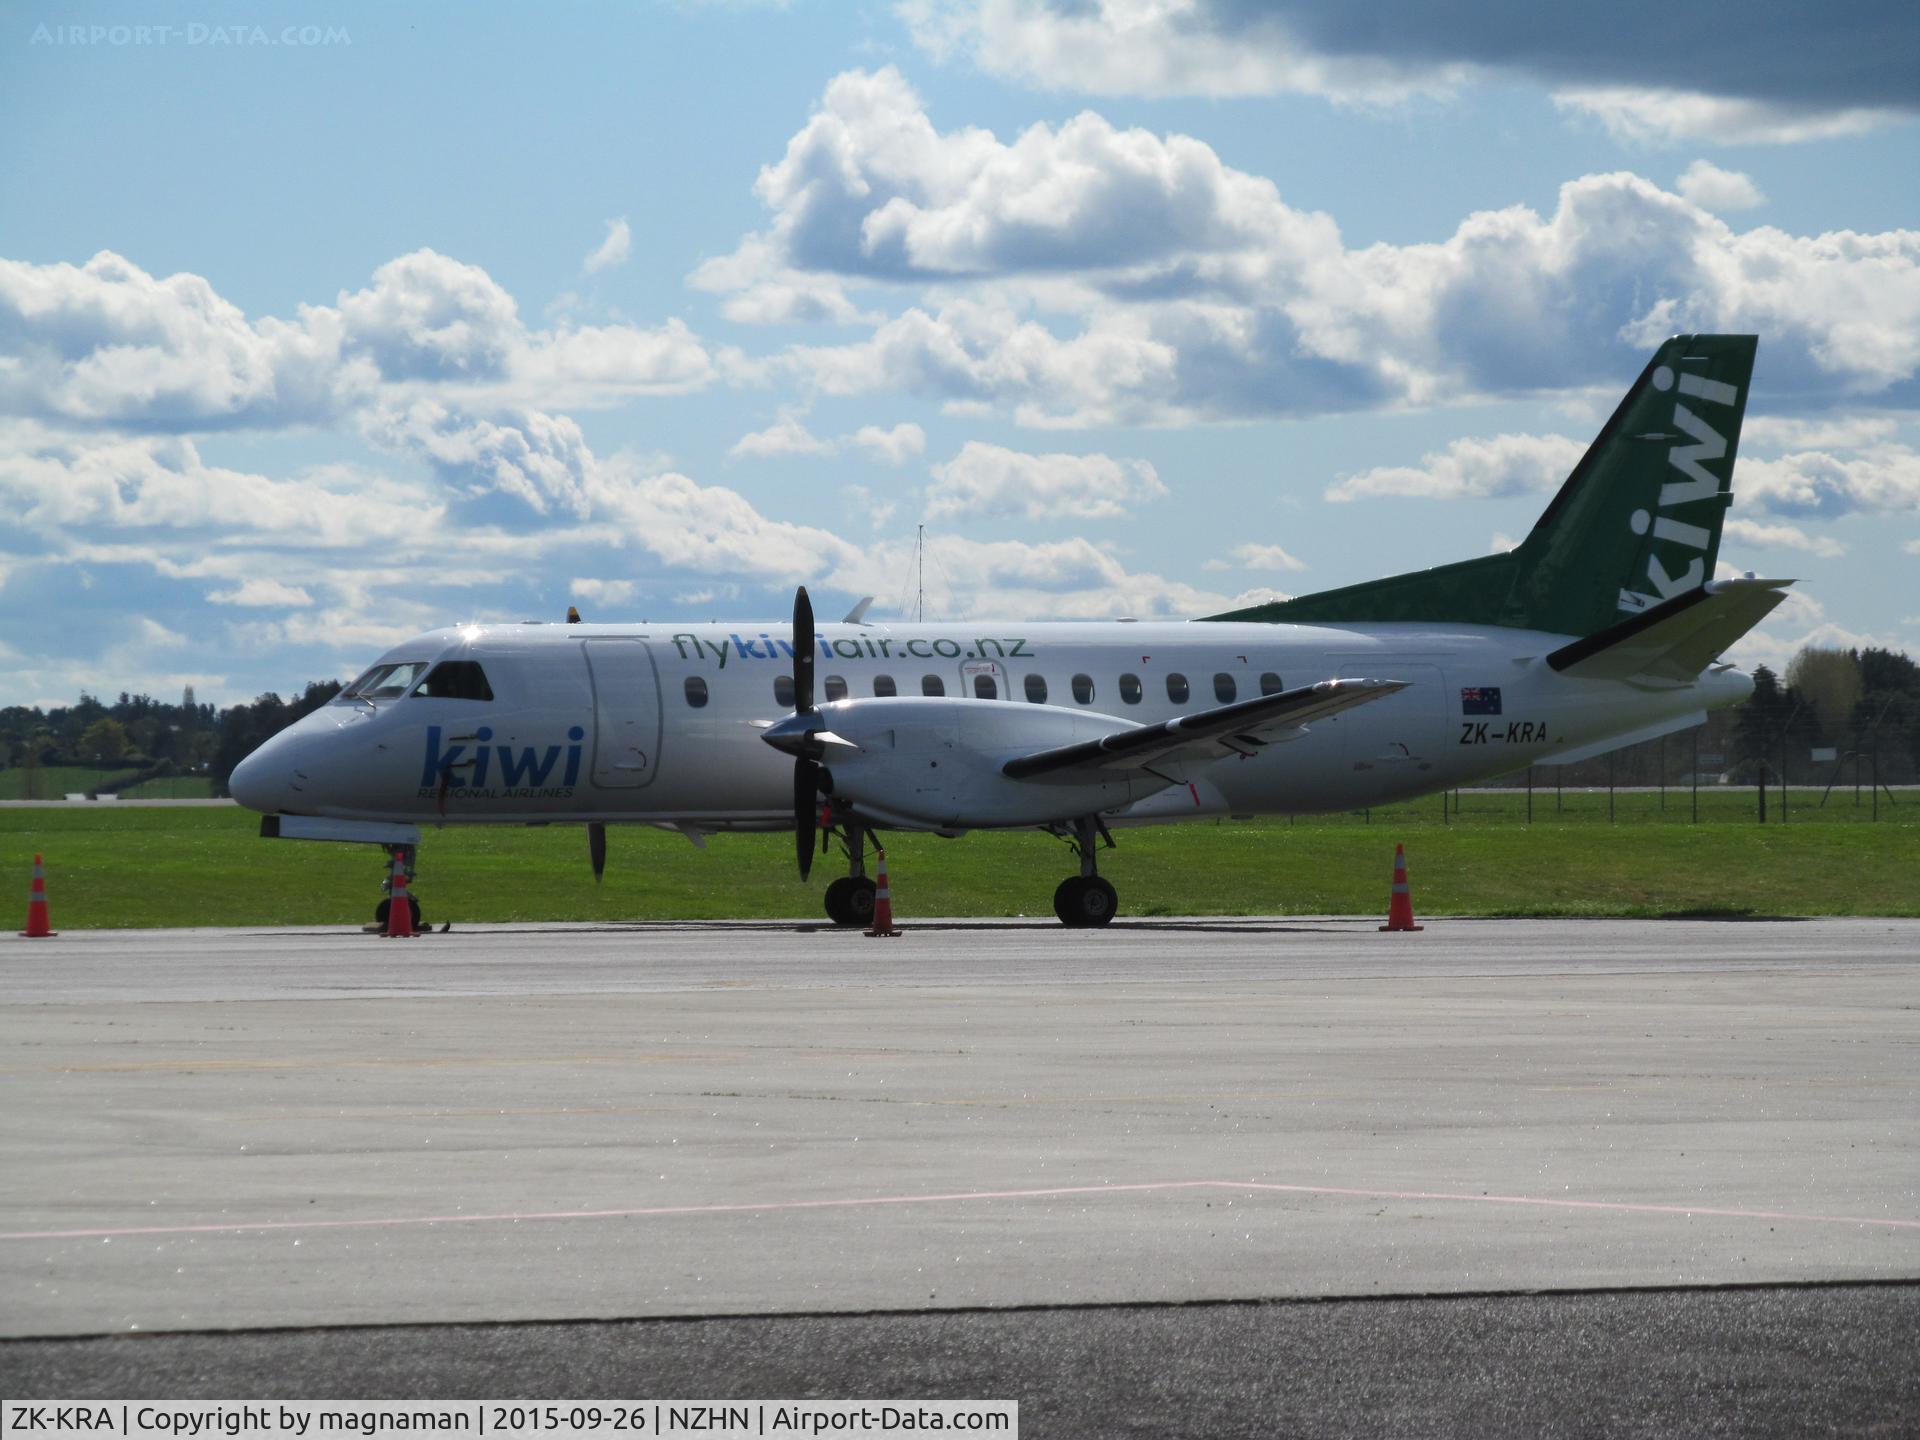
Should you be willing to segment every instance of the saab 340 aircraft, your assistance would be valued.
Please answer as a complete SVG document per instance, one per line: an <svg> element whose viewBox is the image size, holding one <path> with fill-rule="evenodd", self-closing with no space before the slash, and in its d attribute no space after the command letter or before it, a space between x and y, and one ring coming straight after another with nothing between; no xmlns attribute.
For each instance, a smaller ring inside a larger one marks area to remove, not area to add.
<svg viewBox="0 0 1920 1440"><path fill-rule="evenodd" d="M1054 910L1069 927L1107 924L1118 898L1095 864L1115 825L1348 810L1394 802L1547 761L1567 762L1692 726L1750 693L1751 680L1717 658L1782 600L1788 580L1712 579L1757 342L1754 336L1678 336L1663 344L1520 546L1511 551L1189 622L865 624L865 602L840 624L817 625L801 588L790 625L478 624L432 631L396 646L329 704L262 745L233 772L230 789L274 837L364 841L402 849L410 870L421 824L585 824L596 877L603 871L608 823L675 828L700 845L709 832L794 830L800 875L837 838L849 868L825 890L826 914L840 925L865 923L874 904L864 851L877 832L1039 828L1070 841L1080 863L1055 891Z"/></svg>

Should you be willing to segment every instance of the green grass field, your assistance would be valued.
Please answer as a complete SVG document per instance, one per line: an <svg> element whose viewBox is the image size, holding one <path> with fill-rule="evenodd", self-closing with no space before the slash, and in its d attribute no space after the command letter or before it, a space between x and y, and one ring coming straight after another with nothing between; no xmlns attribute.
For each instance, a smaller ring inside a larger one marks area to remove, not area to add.
<svg viewBox="0 0 1920 1440"><path fill-rule="evenodd" d="M1619 793L1610 825L1605 792L1568 792L1558 813L1551 789L1535 793L1535 824L1523 824L1524 796L1465 792L1463 813L1442 821L1440 799L1359 815L1122 830L1101 868L1120 890L1123 916L1186 914L1384 913L1395 841L1407 844L1416 911L1423 915L1920 915L1920 795L1905 791L1897 808L1882 798L1879 824L1838 789L1822 811L1817 791L1793 793L1788 824L1754 824L1752 793L1702 793L1703 824L1690 824L1687 793L1670 791L1663 813L1654 794ZM380 859L370 846L259 840L257 815L228 808L0 809L0 875L12 871L23 919L32 854L44 851L55 928L363 923L379 896ZM425 831L417 889L430 919L472 922L819 916L823 885L841 871L837 857L823 857L805 886L794 876L790 836L714 836L702 852L677 835L645 828L613 828L606 883L594 886L581 828L468 828ZM904 923L916 915L1049 915L1052 888L1073 867L1067 847L1040 834L978 834L955 841L901 834L888 847L896 911Z"/></svg>

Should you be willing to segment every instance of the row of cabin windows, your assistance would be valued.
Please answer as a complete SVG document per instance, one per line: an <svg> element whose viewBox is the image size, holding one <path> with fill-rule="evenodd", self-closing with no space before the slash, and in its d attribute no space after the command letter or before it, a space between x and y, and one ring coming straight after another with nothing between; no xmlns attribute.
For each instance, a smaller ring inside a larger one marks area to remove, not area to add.
<svg viewBox="0 0 1920 1440"><path fill-rule="evenodd" d="M1142 702L1144 690L1140 676L1129 673L1118 677L1117 688L1120 701L1131 706ZM1213 676L1213 696L1218 704L1231 704L1238 696L1237 680L1231 673L1219 672ZM1165 682L1169 702L1186 705L1191 697L1191 686L1185 674L1169 673ZM710 695L704 677L688 676L684 687L687 704L694 709L706 706ZM777 675L774 680L774 695L777 705L790 710L796 704L796 685L791 675ZM1091 675L1075 674L1070 683L1074 702L1083 705L1092 704L1097 690ZM1050 692L1045 677L1029 672L1023 682L1025 697L1031 703L1046 704ZM823 681L824 700L831 702L848 699L849 689L845 677L829 674ZM996 678L988 672L973 676L974 698L999 699ZM884 674L873 677L873 692L876 697L895 697L899 692L894 678ZM945 696L945 682L940 675L928 674L921 678L921 693L925 696ZM1276 694L1285 689L1279 674L1265 671L1260 677L1260 695Z"/></svg>

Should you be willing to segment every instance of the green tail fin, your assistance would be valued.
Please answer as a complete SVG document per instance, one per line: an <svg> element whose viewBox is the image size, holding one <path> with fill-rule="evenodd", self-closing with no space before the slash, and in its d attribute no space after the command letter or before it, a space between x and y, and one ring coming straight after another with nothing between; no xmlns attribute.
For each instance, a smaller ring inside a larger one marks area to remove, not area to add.
<svg viewBox="0 0 1920 1440"><path fill-rule="evenodd" d="M1505 626L1585 636L1707 582L1714 572L1757 343L1755 335L1676 336L1662 345L1520 546L1509 552L1217 615L1210 620L1290 622L1434 621Z"/></svg>

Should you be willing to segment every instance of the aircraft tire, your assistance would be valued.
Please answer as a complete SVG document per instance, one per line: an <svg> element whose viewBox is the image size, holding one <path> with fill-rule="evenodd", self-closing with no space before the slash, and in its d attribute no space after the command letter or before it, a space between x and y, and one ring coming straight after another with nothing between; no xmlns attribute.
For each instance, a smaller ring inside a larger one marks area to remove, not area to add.
<svg viewBox="0 0 1920 1440"><path fill-rule="evenodd" d="M828 918L836 925L846 927L870 925L873 913L877 888L876 883L869 877L844 876L834 881L828 886L825 896L825 907Z"/></svg>
<svg viewBox="0 0 1920 1440"><path fill-rule="evenodd" d="M422 907L417 897L409 893L408 898L413 928L418 932L423 928ZM384 930L390 911L390 898L384 897L375 905L374 922Z"/></svg>
<svg viewBox="0 0 1920 1440"><path fill-rule="evenodd" d="M1112 885L1101 877L1071 876L1057 888L1054 897L1054 911L1064 925L1070 928L1094 928L1108 924L1117 910L1117 893Z"/></svg>

